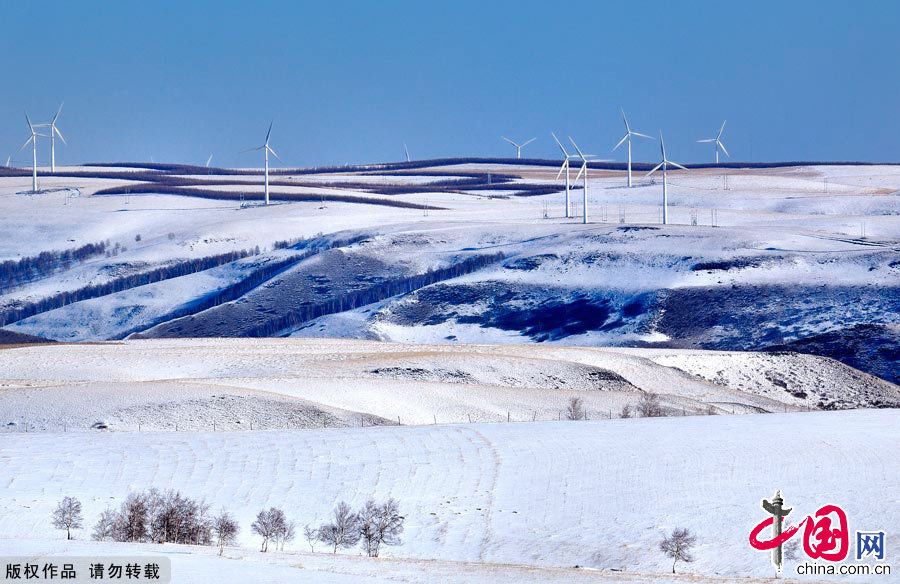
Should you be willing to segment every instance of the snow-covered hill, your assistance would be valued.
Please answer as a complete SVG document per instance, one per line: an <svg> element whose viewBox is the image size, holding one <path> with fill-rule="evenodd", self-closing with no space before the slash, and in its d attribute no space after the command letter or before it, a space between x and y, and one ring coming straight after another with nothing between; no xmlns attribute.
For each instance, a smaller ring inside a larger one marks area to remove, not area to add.
<svg viewBox="0 0 900 584"><path fill-rule="evenodd" d="M229 556L247 556L259 544L247 527L259 509L276 504L300 524L322 522L339 499L359 506L368 496L398 498L407 521L402 545L385 551L386 557L567 567L580 566L627 572L668 572L672 566L656 547L663 533L684 526L697 533L696 561L680 570L707 577L772 575L768 556L749 547L748 532L765 517L759 502L780 488L798 518L829 502L844 506L852 529L885 530L888 543L900 537L900 507L895 486L900 482L896 453L900 447L899 411L893 410L569 422L540 422L227 433L51 433L3 435L2 458L5 478L0 484L0 550L24 553L66 549L48 521L53 506L64 495L79 497L89 526L106 507L118 504L128 492L152 487L173 488L234 512L242 526L241 551L229 550ZM170 553L177 570L185 567L180 581L212 581L210 574L248 570L242 562L216 558L181 559L185 548L139 548L142 552ZM313 571L296 572L299 578L315 577L315 570L350 570L312 556L289 556L277 560L281 576L309 563ZM353 563L361 576L387 577L394 565L373 560ZM410 581L435 581L448 565L416 564ZM462 581L492 581L484 570ZM300 540L289 547L295 551L306 547ZM203 570L201 580L185 577ZM73 550L90 549L75 543Z"/></svg>

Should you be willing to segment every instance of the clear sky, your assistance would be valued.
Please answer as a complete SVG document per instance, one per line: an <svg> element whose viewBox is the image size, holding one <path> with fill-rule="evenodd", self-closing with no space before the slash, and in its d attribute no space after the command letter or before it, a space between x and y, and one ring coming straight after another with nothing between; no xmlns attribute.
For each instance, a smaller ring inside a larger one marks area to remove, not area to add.
<svg viewBox="0 0 900 584"><path fill-rule="evenodd" d="M28 136L23 110L44 122L64 100L60 126L70 144L57 152L61 162L149 160L203 164L210 153L215 165L260 165L259 155L238 152L262 143L269 121L275 120L272 144L289 166L401 160L404 140L414 157L513 155L513 149L498 137L538 138L525 152L530 157L553 157L558 154L548 133L570 134L592 154L607 155L624 130L617 109L624 107L634 128L649 134L663 130L672 160L683 162L709 161L711 149L694 141L714 135L723 119L729 120L723 139L734 160L843 160L900 161L900 1L873 1L555 2L510 1L394 2L36 2L0 0L0 159L30 160L26 152L14 153ZM636 159L656 159L657 147L650 142L635 148Z"/></svg>

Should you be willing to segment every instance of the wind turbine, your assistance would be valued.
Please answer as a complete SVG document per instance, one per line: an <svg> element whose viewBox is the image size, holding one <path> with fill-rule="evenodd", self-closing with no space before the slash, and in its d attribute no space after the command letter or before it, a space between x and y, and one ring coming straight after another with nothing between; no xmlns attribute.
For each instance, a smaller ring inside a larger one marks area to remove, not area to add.
<svg viewBox="0 0 900 584"><path fill-rule="evenodd" d="M33 174L32 193L37 193L37 137L49 137L45 135L37 133L35 129L36 126L31 123L26 111L25 115L31 134L31 135L25 143L20 147L19 151L23 150L30 143L32 144L33 162Z"/></svg>
<svg viewBox="0 0 900 584"><path fill-rule="evenodd" d="M519 159L521 158L521 150L527 145L534 141L537 138L532 138L521 144L517 143L510 139L504 136L501 136L502 139L508 142L513 145L516 149L516 158Z"/></svg>
<svg viewBox="0 0 900 584"><path fill-rule="evenodd" d="M213 156L214 155L210 154L205 164L205 168L209 168L212 160Z"/></svg>
<svg viewBox="0 0 900 584"><path fill-rule="evenodd" d="M669 160L668 161L663 136L660 130L660 137L662 161L646 175L648 177L661 168L663 172L663 191L662 208L663 212L662 219L662 224L667 224L667 172L669 164L670 165L687 171L687 168L675 162Z"/></svg>
<svg viewBox="0 0 900 584"><path fill-rule="evenodd" d="M557 181L562 175L563 171L565 171L566 182L565 199L565 217L569 219L570 215L570 160L578 157L577 156L569 154L553 132L551 135L564 155L564 160L557 176Z"/></svg>
<svg viewBox="0 0 900 584"><path fill-rule="evenodd" d="M411 162L411 159L408 148L405 142L404 141L403 145L407 163Z"/></svg>
<svg viewBox="0 0 900 584"><path fill-rule="evenodd" d="M719 150L720 148L726 155L730 157L730 155L724 145L721 139L727 119L723 123L716 137L714 138L704 139L698 140L698 143L715 143L715 163L719 165Z"/></svg>
<svg viewBox="0 0 900 584"><path fill-rule="evenodd" d="M264 151L265 167L265 205L269 205L269 154L271 153L277 159L281 161L280 157L277 154L269 145L270 137L273 125L274 122L271 122L266 136L265 143L261 146L243 151L245 152L262 150Z"/></svg>
<svg viewBox="0 0 900 584"><path fill-rule="evenodd" d="M55 138L58 136L67 146L67 144L62 134L56 125L57 120L62 110L63 104L61 104L57 112L53 117L49 125L50 131L51 153L51 172L55 174Z"/></svg>
<svg viewBox="0 0 900 584"><path fill-rule="evenodd" d="M582 161L582 165L578 173L575 178L576 183L583 173L584 177L583 192L583 222L585 225L588 221L588 161L597 159L592 155L585 155L580 149L574 141L570 135L568 139L577 152L579 157Z"/></svg>
<svg viewBox="0 0 900 584"><path fill-rule="evenodd" d="M613 149L614 151L625 142L627 142L627 168L628 172L627 179L627 186L632 188L632 141L634 136L650 139L654 139L652 137L632 130L631 129L626 116L624 110L620 108L622 114L622 118L626 129L626 134L616 145Z"/></svg>

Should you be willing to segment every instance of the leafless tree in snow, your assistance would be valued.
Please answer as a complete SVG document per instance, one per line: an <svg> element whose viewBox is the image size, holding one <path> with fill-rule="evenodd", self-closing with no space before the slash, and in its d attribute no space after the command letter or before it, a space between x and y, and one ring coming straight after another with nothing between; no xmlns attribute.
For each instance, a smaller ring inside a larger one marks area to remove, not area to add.
<svg viewBox="0 0 900 584"><path fill-rule="evenodd" d="M95 525L92 537L95 541L115 541L116 526L118 515L113 509L108 508L102 512L100 517Z"/></svg>
<svg viewBox="0 0 900 584"><path fill-rule="evenodd" d="M403 530L404 517L400 515L398 502L392 498L380 505L372 499L368 500L359 514L359 529L364 548L369 557L378 557L381 545L400 545L400 535Z"/></svg>
<svg viewBox="0 0 900 584"><path fill-rule="evenodd" d="M319 530L316 528L314 528L307 524L304 527L303 533L305 538L309 545L312 553L315 553L315 544L319 539Z"/></svg>
<svg viewBox="0 0 900 584"><path fill-rule="evenodd" d="M630 405L625 404L623 407L620 414L620 418L627 419L632 417L632 410L630 406Z"/></svg>
<svg viewBox="0 0 900 584"><path fill-rule="evenodd" d="M583 400L579 397L570 397L565 413L567 420L584 420L586 417L586 413L583 406Z"/></svg>
<svg viewBox="0 0 900 584"><path fill-rule="evenodd" d="M227 545L234 545L240 528L236 520L226 511L223 508L219 515L213 518L212 523L212 527L219 550L219 556L223 555L224 549Z"/></svg>
<svg viewBox="0 0 900 584"><path fill-rule="evenodd" d="M65 529L67 533L67 540L72 540L71 530L78 529L82 527L83 518L81 512L81 502L72 497L66 496L58 504L52 515L52 522L54 527L61 530Z"/></svg>
<svg viewBox="0 0 900 584"><path fill-rule="evenodd" d="M296 536L296 524L292 521L288 521L284 519L282 527L276 535L275 540L278 550L283 551L285 543L288 543L294 540Z"/></svg>
<svg viewBox="0 0 900 584"><path fill-rule="evenodd" d="M664 536L659 545L660 549L669 557L673 559L672 573L675 574L675 566L678 561L689 562L693 562L694 558L690 552L691 548L696 544L696 536L685 528L677 528L668 536Z"/></svg>
<svg viewBox="0 0 900 584"><path fill-rule="evenodd" d="M342 500L334 510L334 521L323 525L318 529L320 541L331 545L333 549L333 554L337 552L338 548L349 548L354 546L360 540L359 525L359 519L358 515L352 512L350 506Z"/></svg>
<svg viewBox="0 0 900 584"><path fill-rule="evenodd" d="M285 517L283 512L279 509L273 507L268 510L260 511L256 519L251 525L252 532L262 537L261 551L264 552L268 551L268 545L270 540L275 540L283 531L285 527Z"/></svg>
<svg viewBox="0 0 900 584"><path fill-rule="evenodd" d="M663 412L658 394L647 392L642 394L637 406L637 411L641 417L663 417Z"/></svg>

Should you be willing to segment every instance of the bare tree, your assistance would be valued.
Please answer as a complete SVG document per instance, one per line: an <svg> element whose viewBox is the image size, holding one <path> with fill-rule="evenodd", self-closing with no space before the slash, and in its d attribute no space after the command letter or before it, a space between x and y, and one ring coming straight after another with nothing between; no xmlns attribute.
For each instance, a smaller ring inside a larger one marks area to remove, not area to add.
<svg viewBox="0 0 900 584"><path fill-rule="evenodd" d="M263 510L259 512L256 519L251 525L251 529L253 533L260 535L263 539L261 547L262 552L268 551L268 544L270 540L274 540L283 532L285 519L283 512L279 509L273 507L268 510Z"/></svg>
<svg viewBox="0 0 900 584"><path fill-rule="evenodd" d="M583 406L583 400L579 397L570 397L565 413L567 420L583 420L587 417Z"/></svg>
<svg viewBox="0 0 900 584"><path fill-rule="evenodd" d="M284 519L281 528L276 535L276 544L279 550L283 552L285 543L288 543L294 540L296 536L296 524L292 521L288 521Z"/></svg>
<svg viewBox="0 0 900 584"><path fill-rule="evenodd" d="M148 502L147 497L144 493L130 493L122 504L116 523L116 541L136 542L143 541L147 538L149 530Z"/></svg>
<svg viewBox="0 0 900 584"><path fill-rule="evenodd" d="M630 406L630 405L625 404L623 407L620 414L620 418L627 419L632 417L632 410Z"/></svg>
<svg viewBox="0 0 900 584"><path fill-rule="evenodd" d="M81 502L72 497L66 496L58 504L52 515L52 522L54 527L61 530L65 529L67 533L67 540L72 540L71 530L78 529L82 527L83 518L81 512Z"/></svg>
<svg viewBox="0 0 900 584"><path fill-rule="evenodd" d="M216 538L216 542L219 548L219 556L223 555L225 546L234 544L240 528L236 520L228 513L223 508L219 515L213 518L212 523L212 528Z"/></svg>
<svg viewBox="0 0 900 584"><path fill-rule="evenodd" d="M309 545L311 550L311 553L315 553L315 544L319 539L319 530L308 525L304 526L303 534Z"/></svg>
<svg viewBox="0 0 900 584"><path fill-rule="evenodd" d="M694 558L690 552L691 548L696 544L696 537L687 528L677 528L668 536L664 536L659 545L660 549L669 557L673 559L672 573L674 574L677 561L689 562L693 562Z"/></svg>
<svg viewBox="0 0 900 584"><path fill-rule="evenodd" d="M658 394L647 392L642 394L637 406L637 410L641 417L663 417L663 413Z"/></svg>
<svg viewBox="0 0 900 584"><path fill-rule="evenodd" d="M333 547L333 553L337 552L338 548L349 548L354 546L360 540L359 525L359 519L358 515L352 512L350 506L342 500L334 510L334 521L321 526L319 530L319 540L330 545Z"/></svg>
<svg viewBox="0 0 900 584"><path fill-rule="evenodd" d="M359 514L359 528L364 547L368 556L378 557L381 545L399 545L400 541L399 537L403 530L404 517L400 515L398 502L393 498L378 506L373 499L369 499Z"/></svg>
<svg viewBox="0 0 900 584"><path fill-rule="evenodd" d="M116 526L118 515L113 509L108 508L102 512L100 517L94 528L92 535L92 539L99 541L115 541Z"/></svg>

